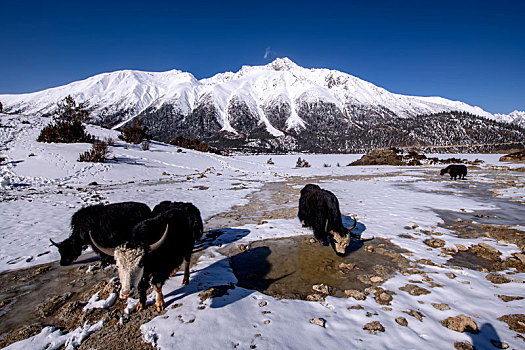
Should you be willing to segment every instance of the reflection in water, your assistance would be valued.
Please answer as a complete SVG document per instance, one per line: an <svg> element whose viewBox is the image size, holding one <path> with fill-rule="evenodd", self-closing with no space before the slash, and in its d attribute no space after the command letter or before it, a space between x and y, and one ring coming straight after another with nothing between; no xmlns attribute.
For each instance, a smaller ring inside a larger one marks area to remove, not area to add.
<svg viewBox="0 0 525 350"><path fill-rule="evenodd" d="M406 264L406 258L393 259L390 255L368 252L361 248L363 242L356 240L352 240L346 257L340 257L335 254L331 247L323 246L316 242L312 243L310 236L260 241L252 244L252 249L235 255L231 257L232 268L238 280L238 285L245 288L258 290L274 297L302 299L313 293L312 285L323 283L335 288L335 296L343 297L345 289L355 289L362 290L371 285L366 283L358 276L372 276L379 275L385 280L389 278L398 270ZM389 242L380 238L365 244L373 247L384 246L377 251L388 249L393 255L401 251ZM340 268L342 263L352 267L355 263L356 269Z"/></svg>

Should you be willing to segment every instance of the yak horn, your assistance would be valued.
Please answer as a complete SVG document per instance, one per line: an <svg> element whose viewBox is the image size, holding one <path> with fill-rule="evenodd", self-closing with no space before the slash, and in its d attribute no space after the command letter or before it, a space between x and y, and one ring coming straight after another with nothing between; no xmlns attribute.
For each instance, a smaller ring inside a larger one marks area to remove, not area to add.
<svg viewBox="0 0 525 350"><path fill-rule="evenodd" d="M91 231L89 231L89 234L91 241L95 247L101 251L103 253L110 256L114 256L114 248L106 248L99 245L92 236Z"/></svg>
<svg viewBox="0 0 525 350"><path fill-rule="evenodd" d="M155 243L150 245L149 250L150 248L150 252L152 252L159 248L164 242L166 240L168 233L168 225L167 225L162 237Z"/></svg>
<svg viewBox="0 0 525 350"><path fill-rule="evenodd" d="M352 226L347 228L348 232L349 231L356 227L357 223L356 219L355 218L354 216L353 218L354 222Z"/></svg>
<svg viewBox="0 0 525 350"><path fill-rule="evenodd" d="M57 247L59 247L59 244L55 243L52 239L49 239L52 244L53 245Z"/></svg>

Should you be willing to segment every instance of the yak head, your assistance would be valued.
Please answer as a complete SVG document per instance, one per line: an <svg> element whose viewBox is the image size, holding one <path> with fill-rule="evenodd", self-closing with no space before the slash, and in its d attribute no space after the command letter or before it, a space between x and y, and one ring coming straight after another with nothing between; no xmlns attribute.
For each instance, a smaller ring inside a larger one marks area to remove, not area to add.
<svg viewBox="0 0 525 350"><path fill-rule="evenodd" d="M70 265L81 255L82 249L82 244L77 242L70 238L69 238L61 242L57 243L50 239L51 244L57 247L60 255L61 256L60 261L60 266L66 266Z"/></svg>
<svg viewBox="0 0 525 350"><path fill-rule="evenodd" d="M162 237L156 242L146 247L136 244L131 244L127 243L115 248L111 248L101 247L93 238L90 233L92 241L99 250L106 254L114 257L118 271L121 285L120 298L123 299L136 296L138 291L138 286L144 274L144 260L147 255L148 254L158 249L163 244L167 237L168 233L168 225Z"/></svg>
<svg viewBox="0 0 525 350"><path fill-rule="evenodd" d="M352 226L344 228L344 232L341 233L333 230L329 232L332 237L332 246L338 256L345 256L346 249L350 242L351 230L356 227L357 222L355 218L353 218L354 222Z"/></svg>
<svg viewBox="0 0 525 350"><path fill-rule="evenodd" d="M332 234L333 239L332 241L334 250L338 256L345 256L346 249L348 246L350 242L350 234L343 235L338 232L334 231L329 232Z"/></svg>
<svg viewBox="0 0 525 350"><path fill-rule="evenodd" d="M448 172L448 170L446 167L445 169L441 169L440 174L441 175L443 175Z"/></svg>

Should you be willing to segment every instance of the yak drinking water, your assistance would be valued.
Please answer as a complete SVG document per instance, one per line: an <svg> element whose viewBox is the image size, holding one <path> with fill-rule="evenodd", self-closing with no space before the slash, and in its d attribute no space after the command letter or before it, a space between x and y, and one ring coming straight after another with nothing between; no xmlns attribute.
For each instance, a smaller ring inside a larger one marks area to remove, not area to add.
<svg viewBox="0 0 525 350"><path fill-rule="evenodd" d="M139 222L151 216L151 209L145 204L137 202L122 202L105 205L101 204L85 207L80 209L74 213L71 219L71 236L58 244L51 239L51 243L57 247L61 256L60 265L64 266L69 265L79 257L82 251L88 245L92 245L94 251L100 255L104 266L114 261L111 257L103 253L93 245L90 237L90 233L101 244L108 246L114 246L125 242L130 237L132 228Z"/></svg>
<svg viewBox="0 0 525 350"><path fill-rule="evenodd" d="M350 232L357 224L355 218L352 227L343 227L342 220L338 199L332 192L322 189L317 185L311 184L307 184L301 191L298 216L303 223L303 226L313 228L314 236L325 245L328 245L328 239L338 255L343 256L350 241L350 236L359 237Z"/></svg>
<svg viewBox="0 0 525 350"><path fill-rule="evenodd" d="M165 304L162 289L163 284L169 277L174 275L173 271L179 267L184 259L185 266L182 284L189 284L189 267L195 240L190 223L184 211L179 209L172 209L162 212L158 215L140 222L133 228L131 236L128 241L116 247L105 247L100 245L96 239L92 238L95 245L106 254L114 256L117 266L121 285L120 298L124 299L139 294L139 300L138 311L144 310L146 301L146 293L150 283L156 292L156 307L159 312L165 308Z"/></svg>
<svg viewBox="0 0 525 350"><path fill-rule="evenodd" d="M464 179L467 174L467 167L464 165L450 165L445 168L441 170L440 175L445 175L443 174L448 173L450 174L450 178L456 180L456 176L457 178L459 175L459 180Z"/></svg>

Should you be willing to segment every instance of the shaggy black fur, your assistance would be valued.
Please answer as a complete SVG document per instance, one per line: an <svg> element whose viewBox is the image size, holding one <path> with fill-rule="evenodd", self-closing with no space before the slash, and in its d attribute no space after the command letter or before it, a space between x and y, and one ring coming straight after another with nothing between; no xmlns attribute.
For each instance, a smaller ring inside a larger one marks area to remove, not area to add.
<svg viewBox="0 0 525 350"><path fill-rule="evenodd" d="M349 234L348 229L343 226L338 200L332 192L322 189L318 185L308 184L301 190L298 217L303 222L303 226L308 227L313 229L315 237L325 245L328 245L329 232L334 231L344 236Z"/></svg>
<svg viewBox="0 0 525 350"><path fill-rule="evenodd" d="M190 223L184 210L176 208L164 211L155 217L147 219L139 223L133 228L131 240L125 244L124 248L135 248L140 246L146 252L141 262L144 267L144 274L138 288L140 302L145 303L147 290L150 284L162 286L169 277L171 273L181 265L183 261L190 262L195 240ZM162 245L155 251L149 252L149 246L159 240L165 231L168 224L168 234L166 239Z"/></svg>
<svg viewBox="0 0 525 350"><path fill-rule="evenodd" d="M464 165L450 165L445 168L441 170L440 175L445 175L443 174L448 173L450 174L450 178L456 180L456 176L457 178L459 175L459 180L464 179L467 174L467 167Z"/></svg>
<svg viewBox="0 0 525 350"><path fill-rule="evenodd" d="M192 229L195 241L197 241L201 239L203 232L203 224L200 212L198 208L191 203L179 202L163 201L155 206L152 212L152 216L155 216L163 212L173 209L178 209L183 211L186 215L188 219L190 226Z"/></svg>
<svg viewBox="0 0 525 350"><path fill-rule="evenodd" d="M131 235L132 228L139 222L151 216L151 210L146 204L135 202L123 202L104 205L100 204L86 207L81 209L74 213L71 219L71 236L58 244L51 241L58 249L61 256L60 265L64 266L69 265L79 257L82 251L89 244L101 257L103 266L114 262L113 258L101 252L93 245L89 236L89 231L100 245L105 246L117 246L127 241Z"/></svg>

